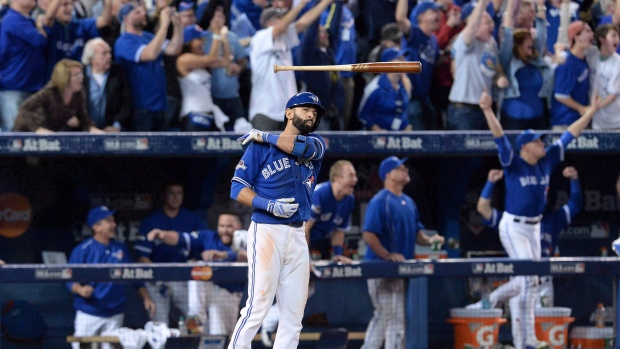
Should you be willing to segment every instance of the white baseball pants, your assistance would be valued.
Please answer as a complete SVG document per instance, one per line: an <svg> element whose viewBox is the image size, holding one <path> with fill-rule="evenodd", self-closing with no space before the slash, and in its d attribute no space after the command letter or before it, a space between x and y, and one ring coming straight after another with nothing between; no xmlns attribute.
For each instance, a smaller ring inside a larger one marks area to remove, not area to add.
<svg viewBox="0 0 620 349"><path fill-rule="evenodd" d="M156 306L155 309L155 314L151 321L166 323L171 328L177 328L177 322L169 324L170 303L174 301L174 305L182 312L183 316L187 316L188 312L188 296L187 281L168 281L166 282L147 282L146 287L149 294Z"/></svg>
<svg viewBox="0 0 620 349"><path fill-rule="evenodd" d="M373 316L370 321L367 329L364 343L361 349L380 349L385 342L384 349L399 349L404 348L405 328L404 304L405 296L404 297L405 288L403 279L367 279L368 290L374 309Z"/></svg>
<svg viewBox="0 0 620 349"><path fill-rule="evenodd" d="M212 335L229 335L232 333L238 318L239 306L242 294L238 292L231 292L224 288L220 287L213 282L205 281L193 281L188 281L188 289L189 307L188 316L198 316L204 327L205 334Z"/></svg>
<svg viewBox="0 0 620 349"><path fill-rule="evenodd" d="M122 313L108 317L101 317L88 314L77 309L74 325L75 331L73 335L77 337L88 336L95 336L100 335L105 332L120 328L123 326L124 314ZM114 347L109 343L102 343L101 348L104 349L109 349ZM80 342L74 342L71 344L73 349L80 349ZM85 348L90 348L91 344L87 343L81 346Z"/></svg>

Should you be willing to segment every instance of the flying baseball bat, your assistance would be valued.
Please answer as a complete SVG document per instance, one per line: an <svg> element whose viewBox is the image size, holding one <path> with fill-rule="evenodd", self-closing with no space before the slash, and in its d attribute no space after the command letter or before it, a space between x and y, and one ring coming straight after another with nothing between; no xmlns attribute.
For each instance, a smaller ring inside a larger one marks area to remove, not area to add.
<svg viewBox="0 0 620 349"><path fill-rule="evenodd" d="M412 62L387 62L365 63L342 65L305 66L286 66L274 65L274 73L281 71L343 71L360 72L383 73L420 73L422 70L421 62L417 61Z"/></svg>

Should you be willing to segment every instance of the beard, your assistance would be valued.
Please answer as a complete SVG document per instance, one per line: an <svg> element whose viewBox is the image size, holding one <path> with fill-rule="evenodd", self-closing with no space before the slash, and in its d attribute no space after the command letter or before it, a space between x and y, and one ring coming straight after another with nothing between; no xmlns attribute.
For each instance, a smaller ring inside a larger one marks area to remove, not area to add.
<svg viewBox="0 0 620 349"><path fill-rule="evenodd" d="M315 122L318 122L318 119L313 122L310 126L308 125L307 121L313 121L311 120L305 120L302 118L297 116L296 112L292 121L294 127L295 126L300 132L300 133L305 135L310 133L312 130Z"/></svg>

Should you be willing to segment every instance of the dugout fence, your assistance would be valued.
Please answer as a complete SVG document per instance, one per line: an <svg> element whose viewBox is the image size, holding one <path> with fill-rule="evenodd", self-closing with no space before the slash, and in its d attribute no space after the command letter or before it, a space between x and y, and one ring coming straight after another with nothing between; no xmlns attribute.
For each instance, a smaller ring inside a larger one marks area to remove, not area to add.
<svg viewBox="0 0 620 349"><path fill-rule="evenodd" d="M381 262L356 262L350 266L317 261L313 271L315 293L308 302L303 333L300 348L315 348L320 331L330 328L343 327L349 331L349 348L358 348L362 343L366 324L373 310L367 295L366 280L370 278L401 278L406 280L406 328L407 348L453 348L454 337L451 325L446 322L450 317L450 309L463 306L476 300L469 279L495 280L520 275L554 275L556 297L555 306L572 308L575 319L570 328L594 326L589 315L600 301L606 305L609 312L605 330L613 332L613 338L617 339L618 328L617 285L620 268L620 259L614 257L598 258L554 258L537 261L512 260L504 258L450 259L435 260L425 259L401 263ZM3 336L2 348L70 348L66 337L73 334L73 319L72 296L63 284L70 282L152 282L197 280L216 283L245 282L247 278L247 267L241 263L206 263L197 267L181 264L57 265L52 266L34 265L7 265L0 267L0 294L3 305L9 300L25 300L32 304L45 321L46 329L43 340L20 344ZM148 319L141 301L133 291L129 291L129 304L125 317L125 326L135 328L142 328ZM198 348L199 336L189 336L168 341L166 348ZM511 339L509 322L500 326L498 341L508 343ZM258 336L253 347L263 347ZM322 313L325 317L326 323L315 315ZM619 347L616 339L614 349Z"/></svg>

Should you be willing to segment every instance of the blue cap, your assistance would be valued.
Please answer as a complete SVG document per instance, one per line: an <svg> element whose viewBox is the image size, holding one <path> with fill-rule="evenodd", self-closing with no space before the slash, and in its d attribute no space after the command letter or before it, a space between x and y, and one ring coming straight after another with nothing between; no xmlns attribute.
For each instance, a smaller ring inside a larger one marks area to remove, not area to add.
<svg viewBox="0 0 620 349"><path fill-rule="evenodd" d="M131 1L123 5L120 9L117 16L120 23L123 23L124 20L127 15L133 10L139 6L138 2Z"/></svg>
<svg viewBox="0 0 620 349"><path fill-rule="evenodd" d="M178 12L182 12L188 10L193 9L194 5L194 2L180 2L180 4L178 6Z"/></svg>
<svg viewBox="0 0 620 349"><path fill-rule="evenodd" d="M319 118L323 117L326 112L324 108L321 104L319 98L314 94L310 92L303 92L297 94L290 98L286 105L286 109L292 108L300 106L309 106L313 107L317 109L317 113Z"/></svg>
<svg viewBox="0 0 620 349"><path fill-rule="evenodd" d="M530 142L540 139L543 135L534 131L535 130L529 129L522 132L522 133L517 136L516 143L516 150L519 151L521 150L522 146Z"/></svg>
<svg viewBox="0 0 620 349"><path fill-rule="evenodd" d="M461 20L464 21L473 11L475 7L475 3L471 2L468 2L464 4L461 9Z"/></svg>
<svg viewBox="0 0 620 349"><path fill-rule="evenodd" d="M89 228L92 228L95 224L101 220L106 218L114 214L116 212L113 210L109 210L106 206L102 205L95 207L90 210L87 217L87 224Z"/></svg>
<svg viewBox="0 0 620 349"><path fill-rule="evenodd" d="M409 159L406 157L402 159L397 158L399 157L394 156L390 156L382 161L379 168L379 174L382 181L385 181L385 179L388 173L397 168Z"/></svg>
<svg viewBox="0 0 620 349"><path fill-rule="evenodd" d="M418 26L418 22L417 20L418 16L427 11L428 10L438 10L442 8L442 5L434 2L435 1L425 1L423 2L418 2L418 3L413 9L410 15L410 21L412 25L417 26Z"/></svg>
<svg viewBox="0 0 620 349"><path fill-rule="evenodd" d="M393 60L394 59L407 55L410 51L407 49L400 50L398 47L392 47L385 49L381 54L381 61L384 62L389 62Z"/></svg>
<svg viewBox="0 0 620 349"><path fill-rule="evenodd" d="M183 35L184 41L182 43L187 44L193 40L196 39L203 37L209 34L209 31L204 30L198 25L188 25L184 30Z"/></svg>

